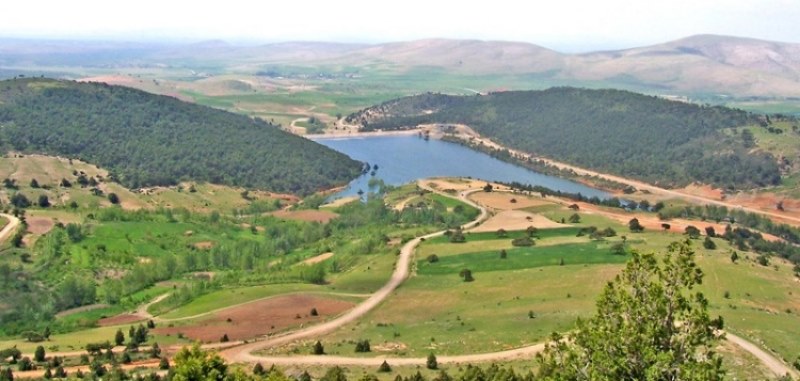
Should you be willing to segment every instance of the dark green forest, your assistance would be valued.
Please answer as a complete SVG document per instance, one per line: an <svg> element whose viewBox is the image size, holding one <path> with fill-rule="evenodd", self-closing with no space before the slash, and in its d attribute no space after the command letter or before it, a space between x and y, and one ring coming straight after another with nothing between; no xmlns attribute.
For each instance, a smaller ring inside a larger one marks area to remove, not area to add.
<svg viewBox="0 0 800 381"><path fill-rule="evenodd" d="M180 101L171 97L155 95L125 87L44 79L14 79L0 82L0 141L5 150L56 155L81 159L109 169L115 180L130 188L175 184L183 180L190 180L300 194L307 194L346 183L360 173L361 164L326 147L285 132L265 121Z"/></svg>
<svg viewBox="0 0 800 381"><path fill-rule="evenodd" d="M721 130L763 122L758 117L740 110L679 102L618 90L593 90L561 87L540 91L514 91L471 96L453 96L429 93L393 100L348 116L348 122L362 124L367 131L412 128L422 123L466 124L478 132L508 147L584 167L634 178L665 187L682 187L694 181L732 189L751 188L779 184L780 174L776 159L770 154L752 150L752 141L744 133L724 134Z"/></svg>

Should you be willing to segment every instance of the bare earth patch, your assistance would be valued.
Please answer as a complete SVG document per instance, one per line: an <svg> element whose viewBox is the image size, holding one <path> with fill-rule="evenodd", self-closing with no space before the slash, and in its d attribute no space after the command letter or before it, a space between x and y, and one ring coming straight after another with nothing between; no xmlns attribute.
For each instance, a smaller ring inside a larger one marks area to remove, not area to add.
<svg viewBox="0 0 800 381"><path fill-rule="evenodd" d="M453 178L455 179L445 178L437 178L435 179L425 179L420 181L432 188L443 191L447 189L452 189L458 191L479 188L485 186L487 182L469 179Z"/></svg>
<svg viewBox="0 0 800 381"><path fill-rule="evenodd" d="M28 232L39 235L45 234L51 230L55 224L54 220L52 218L42 217L30 217L26 219L28 226Z"/></svg>
<svg viewBox="0 0 800 381"><path fill-rule="evenodd" d="M356 196L351 196L349 197L345 197L337 199L329 203L322 206L324 208L336 208L358 200L360 198Z"/></svg>
<svg viewBox="0 0 800 381"><path fill-rule="evenodd" d="M315 222L326 223L335 218L339 215L331 211L321 210L306 210L292 211L282 210L271 213L274 216L280 218L310 222Z"/></svg>
<svg viewBox="0 0 800 381"><path fill-rule="evenodd" d="M296 294L266 299L218 312L192 326L156 328L153 333L164 335L176 335L180 333L193 340L198 340L204 342L218 342L223 335L227 335L230 340L240 340L249 339L273 332L277 332L293 326L298 326L318 322L328 317L334 316L353 307L354 303L305 294ZM316 308L320 316L310 316L310 312L312 308Z"/></svg>
<svg viewBox="0 0 800 381"><path fill-rule="evenodd" d="M477 192L470 195L470 199L491 208L504 210L528 208L529 207L551 204L551 203L541 199L520 194L516 194L505 192Z"/></svg>
<svg viewBox="0 0 800 381"><path fill-rule="evenodd" d="M196 249L207 250L213 248L214 244L214 242L210 241L203 241L195 243L193 245Z"/></svg>
<svg viewBox="0 0 800 381"><path fill-rule="evenodd" d="M488 220L472 230L476 232L485 232L496 231L499 229L503 229L507 231L518 230L523 230L531 226L538 228L556 228L566 226L555 222L543 216L523 211L515 210L504 210L489 218Z"/></svg>
<svg viewBox="0 0 800 381"><path fill-rule="evenodd" d="M407 345L403 343L395 342L387 342L379 344L371 345L371 350L379 352L390 352L403 350L407 349Z"/></svg>
<svg viewBox="0 0 800 381"><path fill-rule="evenodd" d="M74 314L87 311L104 308L110 306L107 304L100 303L96 304L88 305L65 310L60 312L55 315L56 318L60 318Z"/></svg>
<svg viewBox="0 0 800 381"><path fill-rule="evenodd" d="M306 265L312 265L321 262L330 258L335 254L332 252L327 252L305 260L302 263Z"/></svg>
<svg viewBox="0 0 800 381"><path fill-rule="evenodd" d="M606 210L591 204L583 203L577 203L580 207L579 213L599 214L613 219L621 223L626 224L633 218L637 218L642 226L650 230L664 230L661 224L669 224L670 228L665 231L678 234L683 234L688 226L694 226L700 230L701 234L705 234L705 228L710 226L713 227L716 233L721 234L725 232L726 224L709 221L702 221L682 219L678 218L667 220L661 220L655 216L640 213L622 212L614 212ZM777 241L781 239L771 234L762 233L764 239L772 241Z"/></svg>
<svg viewBox="0 0 800 381"><path fill-rule="evenodd" d="M121 314L118 315L98 320L98 325L102 327L118 325L127 324L144 320L142 316L131 314Z"/></svg>

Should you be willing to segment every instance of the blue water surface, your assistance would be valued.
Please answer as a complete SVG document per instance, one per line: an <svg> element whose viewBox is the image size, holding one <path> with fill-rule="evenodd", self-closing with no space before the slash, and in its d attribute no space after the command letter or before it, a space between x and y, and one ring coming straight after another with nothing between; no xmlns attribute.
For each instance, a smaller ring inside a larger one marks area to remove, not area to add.
<svg viewBox="0 0 800 381"><path fill-rule="evenodd" d="M511 182L515 181L525 184L540 185L555 190L572 193L579 193L591 197L607 198L612 197L608 193L571 181L538 173L525 168L496 159L488 155L457 144L434 139L426 140L414 135L397 136L322 138L313 139L319 143L345 154L356 160L379 166L374 176L391 185L401 185L423 178L448 176L453 177L469 177L489 181ZM354 180L342 191L332 196L332 199L356 195L360 189L366 193L371 175L367 174Z"/></svg>

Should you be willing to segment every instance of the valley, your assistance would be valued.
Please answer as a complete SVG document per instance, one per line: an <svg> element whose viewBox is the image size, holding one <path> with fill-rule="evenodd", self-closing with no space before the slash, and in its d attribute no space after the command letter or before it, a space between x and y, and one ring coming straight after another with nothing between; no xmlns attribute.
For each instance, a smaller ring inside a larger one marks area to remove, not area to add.
<svg viewBox="0 0 800 381"><path fill-rule="evenodd" d="M687 335L709 334L697 353L713 352L729 379L797 378L800 367L800 196L797 189L800 137L797 128L796 45L703 35L664 44L621 51L564 54L531 44L477 41L431 40L381 44L286 43L244 48L215 43L199 46L142 45L129 52L114 45L67 47L64 57L26 51L0 40L0 90L1 202L0 274L0 369L14 369L14 378L48 378L47 372L121 377L122 372L169 377L191 357L218 356L228 375L264 372L280 379L446 380L459 374L471 380L483 371L511 381L547 378L556 333L574 341L609 313L610 283L628 291L626 272L643 257L665 267L689 264L698 283L678 305L698 306L682 318L704 325ZM754 62L739 53L744 48L786 58L779 68ZM685 322L679 320L666 330L682 330ZM60 79L34 78L44 73Z"/></svg>

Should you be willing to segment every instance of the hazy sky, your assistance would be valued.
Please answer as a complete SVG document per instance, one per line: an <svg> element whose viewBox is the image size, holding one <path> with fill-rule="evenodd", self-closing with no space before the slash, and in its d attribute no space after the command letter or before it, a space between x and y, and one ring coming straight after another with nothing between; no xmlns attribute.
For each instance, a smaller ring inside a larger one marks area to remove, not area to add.
<svg viewBox="0 0 800 381"><path fill-rule="evenodd" d="M165 39L194 41L212 39L246 42L267 42L295 40L362 42L382 42L437 37L524 41L568 51L602 48L617 48L663 42L695 34L714 33L800 43L800 0L624 0L464 1L414 0L378 1L344 0L308 1L297 0L259 1L228 0L212 2L161 0L24 0L10 0L1 5L4 16L0 28L0 37L30 37L144 40Z"/></svg>

